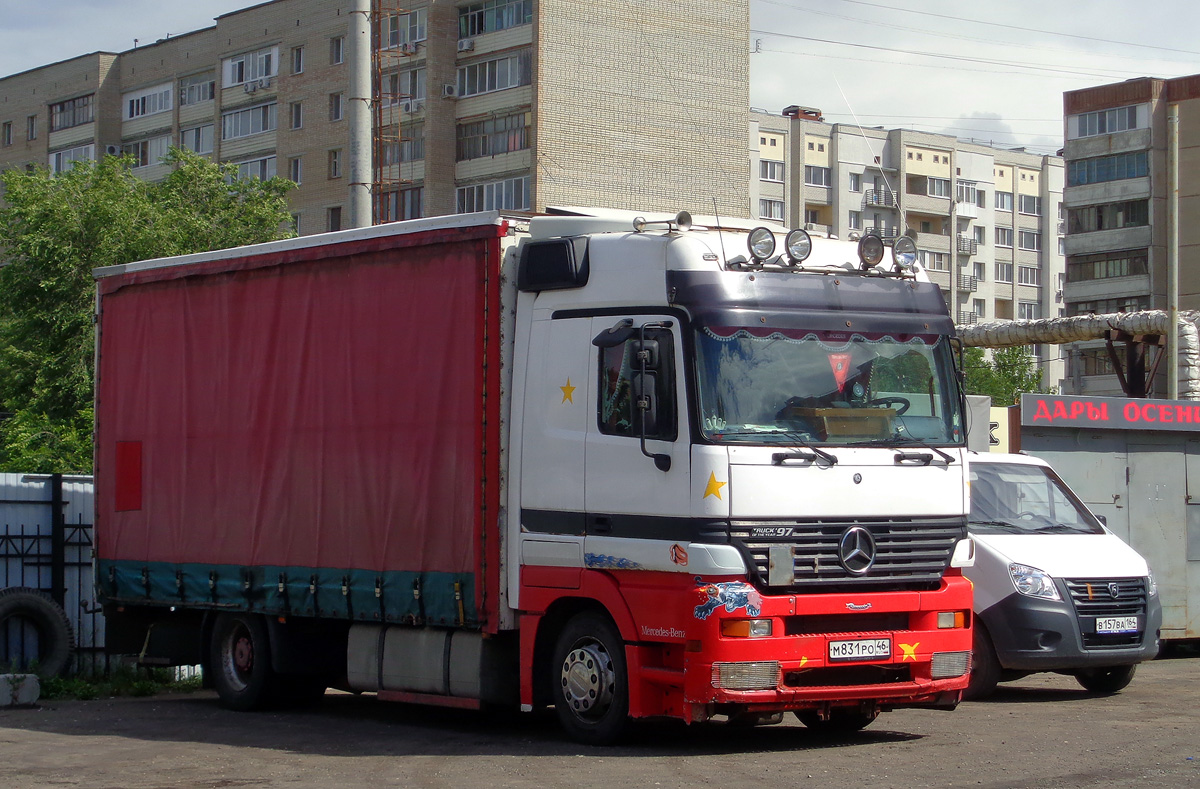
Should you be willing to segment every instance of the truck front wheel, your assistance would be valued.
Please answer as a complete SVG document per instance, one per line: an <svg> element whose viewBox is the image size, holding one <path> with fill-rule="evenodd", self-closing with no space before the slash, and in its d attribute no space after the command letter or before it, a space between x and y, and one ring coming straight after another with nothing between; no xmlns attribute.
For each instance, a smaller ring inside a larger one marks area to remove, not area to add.
<svg viewBox="0 0 1200 789"><path fill-rule="evenodd" d="M263 708L274 700L273 691L275 679L271 666L270 649L266 626L259 616L251 614L238 614L222 613L217 617L212 630L209 665L213 673L213 683L223 705L231 709L242 711Z"/></svg>
<svg viewBox="0 0 1200 789"><path fill-rule="evenodd" d="M557 715L562 726L576 741L596 745L611 744L620 738L627 725L629 701L627 673L623 642L617 629L607 617L592 611L577 615L568 621L557 640L549 677Z"/></svg>

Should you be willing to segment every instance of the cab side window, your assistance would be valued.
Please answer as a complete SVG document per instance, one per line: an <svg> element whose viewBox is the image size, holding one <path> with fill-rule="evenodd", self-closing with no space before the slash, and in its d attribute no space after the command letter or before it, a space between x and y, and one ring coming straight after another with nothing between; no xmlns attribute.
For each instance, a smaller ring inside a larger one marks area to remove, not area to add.
<svg viewBox="0 0 1200 789"><path fill-rule="evenodd" d="M665 329L647 329L645 347L638 337L619 345L599 349L598 426L602 434L640 438L642 413L638 403L641 398L648 398L646 438L672 441L677 438L677 427L674 380L674 350L672 333ZM644 350L646 373L642 373L643 361L638 354Z"/></svg>

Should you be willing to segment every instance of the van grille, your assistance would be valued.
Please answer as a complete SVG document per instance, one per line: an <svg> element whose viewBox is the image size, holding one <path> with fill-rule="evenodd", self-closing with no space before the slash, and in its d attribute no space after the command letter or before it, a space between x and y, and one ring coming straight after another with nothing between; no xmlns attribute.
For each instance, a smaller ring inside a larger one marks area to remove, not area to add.
<svg viewBox="0 0 1200 789"><path fill-rule="evenodd" d="M1148 607L1144 578L1127 578L1105 579L1089 578L1085 579L1066 579L1065 584L1079 617L1083 646L1089 648L1124 647L1141 644L1144 633L1100 634L1095 633L1094 617L1127 616L1137 616L1144 631Z"/></svg>

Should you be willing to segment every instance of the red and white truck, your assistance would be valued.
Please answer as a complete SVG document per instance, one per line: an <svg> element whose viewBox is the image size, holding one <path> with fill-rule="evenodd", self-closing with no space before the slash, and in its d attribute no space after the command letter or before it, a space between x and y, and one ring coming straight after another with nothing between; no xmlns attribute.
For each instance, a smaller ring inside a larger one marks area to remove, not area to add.
<svg viewBox="0 0 1200 789"><path fill-rule="evenodd" d="M959 568L971 562L962 400L951 349L953 325L907 238L890 250L874 235L855 243L757 228L694 228L688 214L650 222L612 211L510 219L491 213L427 219L98 270L96 573L110 644L154 665L201 663L226 706L249 709L338 687L394 699L466 707L488 704L554 705L568 733L585 742L611 742L633 717L776 722L789 710L811 727L854 730L891 707L954 707L968 681L972 593Z"/></svg>

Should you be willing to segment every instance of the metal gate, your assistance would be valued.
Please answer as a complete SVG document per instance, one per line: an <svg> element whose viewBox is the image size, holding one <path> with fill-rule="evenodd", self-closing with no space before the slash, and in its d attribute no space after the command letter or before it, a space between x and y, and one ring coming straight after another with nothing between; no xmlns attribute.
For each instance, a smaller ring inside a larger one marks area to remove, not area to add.
<svg viewBox="0 0 1200 789"><path fill-rule="evenodd" d="M104 669L103 618L95 601L92 566L92 534L93 492L92 477L83 476L0 474L0 589L24 587L43 591L62 607L72 625L76 647L74 667L76 672L93 673ZM0 671L26 666L38 654L37 631L25 620L17 618L0 625Z"/></svg>

